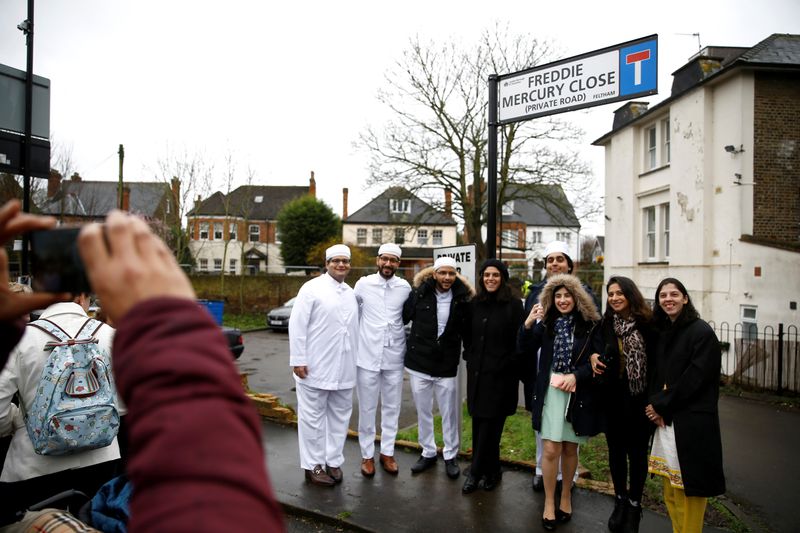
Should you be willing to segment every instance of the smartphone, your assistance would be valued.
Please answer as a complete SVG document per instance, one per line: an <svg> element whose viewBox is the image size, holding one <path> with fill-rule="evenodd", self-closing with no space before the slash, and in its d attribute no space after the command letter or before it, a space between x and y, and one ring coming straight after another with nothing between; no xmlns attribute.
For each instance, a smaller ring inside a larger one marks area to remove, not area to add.
<svg viewBox="0 0 800 533"><path fill-rule="evenodd" d="M75 227L35 231L30 233L30 244L32 287L35 291L52 292L89 293L91 290L77 246L77 238L80 228Z"/></svg>

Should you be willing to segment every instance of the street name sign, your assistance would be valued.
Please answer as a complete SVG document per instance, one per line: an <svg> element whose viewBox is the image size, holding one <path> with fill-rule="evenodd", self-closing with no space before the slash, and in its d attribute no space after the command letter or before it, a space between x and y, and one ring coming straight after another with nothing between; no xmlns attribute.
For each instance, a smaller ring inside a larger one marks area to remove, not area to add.
<svg viewBox="0 0 800 533"><path fill-rule="evenodd" d="M511 74L498 76L498 124L505 124L609 103L657 93L658 36L653 35Z"/></svg>

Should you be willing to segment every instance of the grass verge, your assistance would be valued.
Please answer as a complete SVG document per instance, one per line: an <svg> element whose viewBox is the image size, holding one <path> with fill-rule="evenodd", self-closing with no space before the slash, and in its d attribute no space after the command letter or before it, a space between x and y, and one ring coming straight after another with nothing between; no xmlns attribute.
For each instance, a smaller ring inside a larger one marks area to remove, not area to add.
<svg viewBox="0 0 800 533"><path fill-rule="evenodd" d="M501 441L501 458L511 461L518 461L535 463L536 446L529 413L520 407L516 414L507 418ZM602 434L589 439L588 443L580 447L580 464L589 471L590 479L612 484L608 464L608 451L605 438ZM710 498L704 519L706 525L729 530L739 533L746 533L750 529L715 498ZM647 476L642 505L651 510L666 515L667 510L663 502L662 479ZM462 452L470 453L472 446L472 423L465 404L463 411L461 447ZM416 425L398 431L397 439L418 442L418 433ZM441 417L437 415L434 419L434 429L437 445L442 445Z"/></svg>
<svg viewBox="0 0 800 533"><path fill-rule="evenodd" d="M266 326L266 316L262 313L238 314L224 312L223 317L223 325L230 327L237 328L243 331L265 328Z"/></svg>

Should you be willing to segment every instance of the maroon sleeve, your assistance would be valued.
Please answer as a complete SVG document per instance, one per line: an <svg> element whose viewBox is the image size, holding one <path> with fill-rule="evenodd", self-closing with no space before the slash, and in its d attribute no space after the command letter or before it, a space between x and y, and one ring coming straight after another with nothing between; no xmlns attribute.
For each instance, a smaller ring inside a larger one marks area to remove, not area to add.
<svg viewBox="0 0 800 533"><path fill-rule="evenodd" d="M16 321L0 322L0 372L4 368L11 350L14 348L21 338L24 331L25 322L21 319Z"/></svg>
<svg viewBox="0 0 800 533"><path fill-rule="evenodd" d="M192 301L173 298L157 298L137 305L120 320L114 342L113 364L119 390L127 406L130 431L130 453L128 473L133 485L129 531L284 531L282 514L268 479L261 439L261 427L255 410L244 393L228 347L220 330L205 311Z"/></svg>

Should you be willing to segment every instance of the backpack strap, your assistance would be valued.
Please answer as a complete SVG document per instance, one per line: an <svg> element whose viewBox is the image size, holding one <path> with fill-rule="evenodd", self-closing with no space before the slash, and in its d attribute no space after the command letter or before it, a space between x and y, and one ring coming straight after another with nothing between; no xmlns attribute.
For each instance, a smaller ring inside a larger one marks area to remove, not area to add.
<svg viewBox="0 0 800 533"><path fill-rule="evenodd" d="M28 326L36 328L43 331L53 337L62 342L66 342L72 339L62 328L53 322L47 319L40 319L35 321L34 321L27 324Z"/></svg>
<svg viewBox="0 0 800 533"><path fill-rule="evenodd" d="M85 329L89 337L93 337L104 323L100 321L96 320L92 318L88 318L80 328L75 336L75 340L76 339L82 338L82 332L83 334Z"/></svg>

